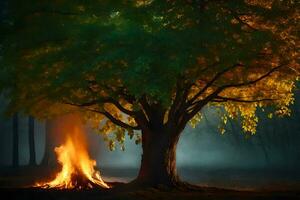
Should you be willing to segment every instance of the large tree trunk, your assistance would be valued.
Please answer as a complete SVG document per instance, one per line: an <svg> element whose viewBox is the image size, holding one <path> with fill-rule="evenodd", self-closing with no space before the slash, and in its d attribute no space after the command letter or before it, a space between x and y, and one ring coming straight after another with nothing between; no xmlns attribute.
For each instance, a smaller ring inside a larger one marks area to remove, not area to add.
<svg viewBox="0 0 300 200"><path fill-rule="evenodd" d="M35 147L34 130L34 118L31 116L29 116L28 121L28 128L29 144L29 152L30 154L29 165L34 166L36 165L36 156Z"/></svg>
<svg viewBox="0 0 300 200"><path fill-rule="evenodd" d="M18 128L19 130L18 124L19 118L17 113L15 113L13 117L13 123L12 121L13 129L13 165L14 167L18 167L19 165L19 135Z"/></svg>
<svg viewBox="0 0 300 200"><path fill-rule="evenodd" d="M140 184L149 185L160 185L173 186L178 185L179 181L176 168L176 149L179 137L179 134L174 134L175 132L171 130L165 130L161 129L160 131L152 131L146 130L142 131L142 145L143 151L140 169L137 179L135 181Z"/></svg>

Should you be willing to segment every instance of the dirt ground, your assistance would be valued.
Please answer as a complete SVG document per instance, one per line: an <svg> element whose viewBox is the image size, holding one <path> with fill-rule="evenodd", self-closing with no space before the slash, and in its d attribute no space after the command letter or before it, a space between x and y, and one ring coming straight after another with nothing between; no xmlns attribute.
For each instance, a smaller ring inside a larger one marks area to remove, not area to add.
<svg viewBox="0 0 300 200"><path fill-rule="evenodd" d="M121 186L125 184L116 184L120 186L110 189L75 190L65 190L49 189L33 188L32 186L37 180L41 180L41 177L45 177L45 174L51 174L50 171L44 169L38 168L24 168L17 171L9 169L8 170L2 169L0 175L0 199L19 200L77 200L81 199L86 200L147 200L152 200L156 199L163 200L199 200L197 199L206 200L256 200L289 200L300 199L300 189L298 186L292 187L280 187L264 189L247 189L239 190L214 188L210 187L202 187L195 191L187 190L178 190L163 188L131 189L128 190Z"/></svg>
<svg viewBox="0 0 300 200"><path fill-rule="evenodd" d="M156 199L163 200L199 200L197 199L206 200L248 200L252 199L257 200L289 200L300 199L300 191L283 191L279 192L265 191L231 191L213 190L193 191L189 191L163 190L152 188L142 190L117 192L113 190L95 190L76 191L70 190L45 190L29 188L25 189L2 189L0 190L2 198L0 199L21 200L77 200L81 199L88 200L120 200L152 200Z"/></svg>

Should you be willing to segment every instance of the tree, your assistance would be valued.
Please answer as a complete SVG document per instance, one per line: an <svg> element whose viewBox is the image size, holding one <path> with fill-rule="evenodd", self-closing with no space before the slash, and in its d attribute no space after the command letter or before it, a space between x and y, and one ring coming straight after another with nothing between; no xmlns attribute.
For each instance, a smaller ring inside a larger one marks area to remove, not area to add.
<svg viewBox="0 0 300 200"><path fill-rule="evenodd" d="M299 74L299 64L296 59L299 55L296 49L299 44L297 33L298 3L291 0L254 0L236 1L196 0L174 1L142 0L128 1L120 0L85 2L64 1L43 2L31 1L21 2L11 0L9 4L9 23L3 28L8 32L3 42L4 50L2 62L2 82L12 98L10 110L22 110L35 116L44 117L71 112L81 112L83 116L93 122L113 148L116 140L122 144L126 133L135 138L137 143L141 141L143 150L141 165L136 183L176 185L179 181L176 171L176 147L181 133L188 122L197 123L201 117L201 110L207 106L225 109L226 115L222 114L222 119L241 117L243 130L254 134L258 120L255 114L257 107L272 106L274 114L283 115L290 115L289 105L293 103L293 90Z"/></svg>
<svg viewBox="0 0 300 200"><path fill-rule="evenodd" d="M53 140L54 138L52 137L54 126L54 120L49 120L48 118L45 123L45 152L42 160L41 165L48 166L53 166L53 162L55 159L54 147L55 147L53 143L54 142Z"/></svg>
<svg viewBox="0 0 300 200"><path fill-rule="evenodd" d="M29 165L34 166L37 164L36 161L36 155L35 146L35 142L34 133L35 135L34 126L34 118L31 116L29 116L28 119L28 128L29 144Z"/></svg>
<svg viewBox="0 0 300 200"><path fill-rule="evenodd" d="M19 165L19 128L18 124L19 120L18 113L15 113L13 116L12 124L13 126L13 167L18 167Z"/></svg>

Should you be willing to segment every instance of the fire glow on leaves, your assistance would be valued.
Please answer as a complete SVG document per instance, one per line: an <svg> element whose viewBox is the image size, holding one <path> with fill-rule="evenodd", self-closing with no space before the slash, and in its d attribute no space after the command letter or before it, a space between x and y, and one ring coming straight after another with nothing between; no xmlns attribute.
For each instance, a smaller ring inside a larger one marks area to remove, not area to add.
<svg viewBox="0 0 300 200"><path fill-rule="evenodd" d="M4 76L3 84L11 84L7 87L12 91L11 110L17 110L22 106L30 114L44 118L50 115L80 111L104 137L110 148L114 149L116 140L120 144L122 149L126 133L139 144L142 137L132 130L141 130L140 123L135 119L144 117L147 125L149 105L151 111L158 110L163 112L164 123L168 123L169 119L176 115L183 125L186 117L194 127L201 119L201 108L210 104L213 108L221 108L226 112L221 112L222 123L226 124L229 119L240 119L244 131L254 134L258 123L257 110L269 107L275 108L268 115L281 116L290 115L289 107L294 101L293 93L300 76L299 53L299 4L293 0L189 1L160 1L146 0L124 1L97 1L89 2L57 1L39 3L32 1L21 4L15 0L17 6L12 6L15 20L14 34L10 33L5 46L4 64L0 66L11 74ZM224 128L220 126L220 132L224 133ZM41 26L47 22L47 28ZM32 10L40 11L32 14ZM176 97L180 97L176 105ZM46 6L53 9L45 10ZM26 4L30 5L29 12Z"/></svg>
<svg viewBox="0 0 300 200"><path fill-rule="evenodd" d="M73 133L67 136L65 144L55 148L55 153L56 151L58 161L62 168L60 172L56 175L55 179L49 182L36 184L37 187L48 188L71 189L93 188L95 187L110 188L102 179L99 171L95 170L96 161L91 159L88 154L87 147L84 141L83 132L77 127L75 127Z"/></svg>

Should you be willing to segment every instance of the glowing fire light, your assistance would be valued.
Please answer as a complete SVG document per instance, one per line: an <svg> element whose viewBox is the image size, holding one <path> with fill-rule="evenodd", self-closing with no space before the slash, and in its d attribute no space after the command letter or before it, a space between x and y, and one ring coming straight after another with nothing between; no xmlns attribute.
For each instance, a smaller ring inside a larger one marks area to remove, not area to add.
<svg viewBox="0 0 300 200"><path fill-rule="evenodd" d="M84 136L81 130L76 126L73 133L68 135L67 136L65 144L55 148L55 153L56 151L58 161L62 167L61 171L56 175L55 179L49 182L36 184L36 186L46 188L51 188L70 189L77 188L77 189L98 187L109 188L109 186L101 179L100 172L94 169L96 165L96 161L89 158Z"/></svg>

